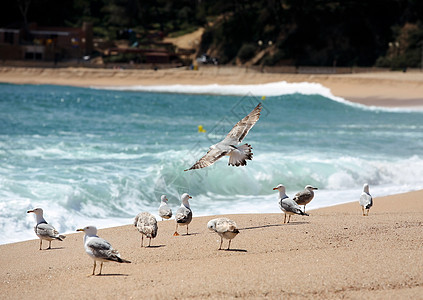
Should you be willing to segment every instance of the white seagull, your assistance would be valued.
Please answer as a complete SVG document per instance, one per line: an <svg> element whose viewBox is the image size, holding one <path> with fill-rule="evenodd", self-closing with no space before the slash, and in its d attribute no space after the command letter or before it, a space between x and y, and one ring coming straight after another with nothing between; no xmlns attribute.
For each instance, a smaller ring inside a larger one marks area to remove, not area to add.
<svg viewBox="0 0 423 300"><path fill-rule="evenodd" d="M162 195L161 198L161 204L160 204L158 212L163 221L163 219L170 219L172 216L172 211L168 204L168 200L166 196L167 195Z"/></svg>
<svg viewBox="0 0 423 300"><path fill-rule="evenodd" d="M308 216L308 214L307 214L301 210L300 206L293 200L289 198L286 194L285 190L285 186L281 184L280 184L276 187L272 189L274 190L278 190L279 192L279 196L280 200L279 201L279 205L281 209L284 213L284 223L286 223L286 217L287 213L289 215L288 219L288 223L289 223L291 215L295 214Z"/></svg>
<svg viewBox="0 0 423 300"><path fill-rule="evenodd" d="M318 188L310 185L306 185L303 191L296 193L293 199L298 205L304 205L304 213L305 211L305 207L314 197L314 191L312 190L318 190Z"/></svg>
<svg viewBox="0 0 423 300"><path fill-rule="evenodd" d="M364 216L368 216L370 208L372 207L373 203L372 197L369 192L369 186L366 182L363 187L363 191L361 194L359 202L362 208L363 217ZM365 214L365 209L367 210L367 214Z"/></svg>
<svg viewBox="0 0 423 300"><path fill-rule="evenodd" d="M215 232L221 237L221 241L220 246L218 250L221 250L222 244L223 242L223 238L229 240L227 251L228 250L230 249L231 240L239 233L239 231L235 222L234 221L227 218L217 218L209 221L207 225L208 229Z"/></svg>
<svg viewBox="0 0 423 300"><path fill-rule="evenodd" d="M253 153L251 151L252 147L248 144L245 144L238 146L251 129L259 119L262 106L260 102L250 113L236 124L223 140L211 146L209 151L189 169L183 170L185 171L207 167L211 165L224 156L229 156L229 160L228 165L237 166L246 166L246 160L252 160Z"/></svg>
<svg viewBox="0 0 423 300"><path fill-rule="evenodd" d="M121 263L132 263L129 261L121 258L119 252L112 247L110 243L103 239L97 236L97 228L94 226L87 226L82 229L77 229L77 231L82 231L85 233L84 240L84 247L86 252L94 261L93 270L92 275L95 275L96 261L101 262L100 269L98 275L101 275L102 268L103 266L103 262L113 261Z"/></svg>
<svg viewBox="0 0 423 300"><path fill-rule="evenodd" d="M189 194L185 193L181 196L181 205L178 209L175 216L176 223L176 227L175 231L174 236L179 236L178 231L177 233L178 226L187 226L187 236L188 234L188 226L192 220L192 212L190 208L190 205L188 200L192 198Z"/></svg>
<svg viewBox="0 0 423 300"><path fill-rule="evenodd" d="M40 246L39 250L42 250L42 240L46 240L49 241L49 247L45 249L51 249L51 242L52 240L56 240L63 241L63 238L64 240L66 236L62 235L60 235L58 231L51 225L47 223L45 219L43 217L43 209L39 208L34 208L36 209L28 210L27 213L35 213L36 217L36 221L37 223L35 227L34 226L34 230L36 234L40 239Z"/></svg>
<svg viewBox="0 0 423 300"><path fill-rule="evenodd" d="M143 212L138 214L135 218L134 223L135 226L142 235L141 243L141 247L143 247L143 239L145 235L149 239L149 243L148 247L150 247L151 243L151 239L156 237L158 229L156 218L151 214L147 212Z"/></svg>

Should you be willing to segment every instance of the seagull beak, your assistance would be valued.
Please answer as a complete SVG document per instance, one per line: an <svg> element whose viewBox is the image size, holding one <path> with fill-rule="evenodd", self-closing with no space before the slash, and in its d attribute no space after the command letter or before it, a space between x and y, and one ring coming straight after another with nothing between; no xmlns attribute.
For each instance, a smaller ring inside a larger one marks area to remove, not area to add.
<svg viewBox="0 0 423 300"><path fill-rule="evenodd" d="M80 231L84 231L84 229L78 229L75 231L79 232Z"/></svg>
<svg viewBox="0 0 423 300"><path fill-rule="evenodd" d="M190 197L189 195L189 199L192 199L191 195Z"/></svg>
<svg viewBox="0 0 423 300"><path fill-rule="evenodd" d="M318 190L318 188L316 187L312 188L315 190Z"/></svg>
<svg viewBox="0 0 423 300"><path fill-rule="evenodd" d="M33 213L35 211L33 210L28 210L27 213Z"/></svg>
<svg viewBox="0 0 423 300"><path fill-rule="evenodd" d="M277 190L276 186L274 189L273 187L273 190Z"/></svg>

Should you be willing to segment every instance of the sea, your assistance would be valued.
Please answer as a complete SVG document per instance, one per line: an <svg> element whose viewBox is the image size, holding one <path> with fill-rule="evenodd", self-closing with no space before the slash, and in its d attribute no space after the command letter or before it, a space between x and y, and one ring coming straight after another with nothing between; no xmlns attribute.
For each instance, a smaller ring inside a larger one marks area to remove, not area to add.
<svg viewBox="0 0 423 300"><path fill-rule="evenodd" d="M130 224L139 212L147 211L157 216L161 195L166 194L174 213L180 204L180 195L186 192L192 196L190 202L194 217L220 214L281 213L278 204L278 194L272 189L279 184L284 184L290 197L309 184L318 187L313 200L307 207L307 211L338 204L357 201L357 215L361 212L358 202L364 182L370 184L370 193L375 197L423 189L423 110L368 107L331 95L330 90L319 84L275 82L257 85L186 85L85 88L64 86L0 84L0 245L36 238L33 228L36 218L26 210L37 207L43 208L45 219L62 233L71 233L82 226L95 225L99 228ZM260 101L263 106L261 117L242 142L252 144L254 156L245 167L228 166L228 158L224 157L211 166L203 169L184 171L205 154L211 145L221 140L239 120L249 113Z"/></svg>

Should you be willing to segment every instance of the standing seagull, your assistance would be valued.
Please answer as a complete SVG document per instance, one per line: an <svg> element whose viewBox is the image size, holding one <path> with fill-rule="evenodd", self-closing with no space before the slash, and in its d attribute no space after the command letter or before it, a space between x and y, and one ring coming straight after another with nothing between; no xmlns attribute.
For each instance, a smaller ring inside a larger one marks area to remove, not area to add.
<svg viewBox="0 0 423 300"><path fill-rule="evenodd" d="M52 240L56 240L63 241L63 238L64 240L66 236L62 235L60 235L58 231L51 225L47 223L45 219L43 217L43 209L39 208L34 208L36 209L28 210L27 213L35 213L36 217L36 221L37 223L35 227L34 226L34 230L36 234L40 239L40 246L39 250L42 250L42 240L46 240L49 241L49 247L46 249L51 249L51 242Z"/></svg>
<svg viewBox="0 0 423 300"><path fill-rule="evenodd" d="M274 190L278 190L279 192L279 198L280 196L279 204L281 209L284 213L284 223L286 223L286 217L287 213L289 215L288 219L288 223L289 223L291 215L295 214L309 216L305 212L301 211L300 206L293 200L289 198L286 194L285 190L285 186L281 184L280 184L276 187L272 189Z"/></svg>
<svg viewBox="0 0 423 300"><path fill-rule="evenodd" d="M369 192L369 186L366 182L363 187L363 191L361 194L359 202L362 208L363 217L364 216L368 216L370 208L372 207L373 203L372 197ZM367 214L365 214L365 209L367 210Z"/></svg>
<svg viewBox="0 0 423 300"><path fill-rule="evenodd" d="M220 246L218 250L221 250L221 247L223 242L223 238L228 239L229 241L227 250L231 249L230 248L231 241L239 232L239 231L235 222L234 221L227 218L217 218L209 221L207 225L208 229L215 232L221 237L221 241Z"/></svg>
<svg viewBox="0 0 423 300"><path fill-rule="evenodd" d="M100 270L98 275L101 275L102 268L103 266L103 262L113 261L121 263L130 263L130 261L120 258L120 254L117 250L113 249L110 243L103 239L97 236L97 228L94 226L87 226L82 229L77 229L77 231L82 231L85 233L84 240L84 247L86 252L94 261L93 270L92 275L95 275L96 261L101 261Z"/></svg>
<svg viewBox="0 0 423 300"><path fill-rule="evenodd" d="M147 212L143 212L138 214L135 218L134 223L135 227L137 227L138 231L142 234L141 247L143 247L143 242L144 234L148 239L149 237L149 243L148 247L150 247L151 243L151 239L156 237L158 228L156 218L151 214Z"/></svg>
<svg viewBox="0 0 423 300"><path fill-rule="evenodd" d="M303 191L296 193L296 194L293 199L298 205L304 205L304 213L305 211L305 207L314 197L314 191L312 190L318 190L318 188L310 185L307 185Z"/></svg>
<svg viewBox="0 0 423 300"><path fill-rule="evenodd" d="M229 160L228 165L237 166L246 166L246 160L251 160L253 154L251 151L252 147L248 144L244 144L240 146L237 146L244 138L259 119L262 107L260 102L250 113L236 124L222 141L211 146L208 152L190 168L184 171L203 168L211 165L225 155L229 155Z"/></svg>
<svg viewBox="0 0 423 300"><path fill-rule="evenodd" d="M175 216L176 222L176 227L175 231L174 236L179 236L178 231L177 233L178 226L187 226L187 236L188 234L188 226L190 223L192 219L192 212L190 208L190 205L188 200L192 198L189 194L185 193L181 196L181 205L178 209Z"/></svg>
<svg viewBox="0 0 423 300"><path fill-rule="evenodd" d="M161 198L161 203L158 211L159 215L162 219L163 222L163 219L170 219L172 216L172 211L170 207L168 205L168 200L166 196L167 195L162 195Z"/></svg>

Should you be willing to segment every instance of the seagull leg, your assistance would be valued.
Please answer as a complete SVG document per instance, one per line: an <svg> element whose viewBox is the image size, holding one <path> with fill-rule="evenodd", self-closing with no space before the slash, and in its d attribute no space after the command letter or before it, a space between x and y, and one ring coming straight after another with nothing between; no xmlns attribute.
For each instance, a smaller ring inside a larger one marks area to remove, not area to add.
<svg viewBox="0 0 423 300"><path fill-rule="evenodd" d="M151 243L151 236L149 239L149 243L148 247L150 247Z"/></svg>
<svg viewBox="0 0 423 300"><path fill-rule="evenodd" d="M369 209L367 209L367 217L369 214Z"/></svg>
<svg viewBox="0 0 423 300"><path fill-rule="evenodd" d="M365 213L363 205L362 208L362 215L365 216Z"/></svg>
<svg viewBox="0 0 423 300"><path fill-rule="evenodd" d="M187 227L187 235L189 235L188 230L188 224Z"/></svg>
<svg viewBox="0 0 423 300"><path fill-rule="evenodd" d="M140 235L142 236L141 243L141 247L143 247L143 234Z"/></svg>
<svg viewBox="0 0 423 300"><path fill-rule="evenodd" d="M229 242L227 250L230 250L231 239L230 241L229 239Z"/></svg>
<svg viewBox="0 0 423 300"><path fill-rule="evenodd" d="M49 247L46 249L51 249L51 241L49 241Z"/></svg>
<svg viewBox="0 0 423 300"><path fill-rule="evenodd" d="M286 212L284 215L284 225L286 222Z"/></svg>
<svg viewBox="0 0 423 300"><path fill-rule="evenodd" d="M100 267L100 273L99 271L98 275L101 275L103 264L103 262L101 262Z"/></svg>
<svg viewBox="0 0 423 300"><path fill-rule="evenodd" d="M304 205L304 213L306 212L306 208L305 210L306 205Z"/></svg>
<svg viewBox="0 0 423 300"><path fill-rule="evenodd" d="M174 236L179 236L178 232L177 231L178 227L178 223L176 223L176 227L175 232L173 235Z"/></svg>
<svg viewBox="0 0 423 300"><path fill-rule="evenodd" d="M40 239L40 246L39 250L42 250L42 239Z"/></svg>
<svg viewBox="0 0 423 300"><path fill-rule="evenodd" d="M288 222L287 223L291 222L290 221L291 214L290 216L289 214L288 218Z"/></svg>
<svg viewBox="0 0 423 300"><path fill-rule="evenodd" d="M223 238L221 236L221 241L220 246L218 250L221 250L221 247L223 242Z"/></svg>
<svg viewBox="0 0 423 300"><path fill-rule="evenodd" d="M95 259L94 261L93 270L92 275L95 275L96 263Z"/></svg>

